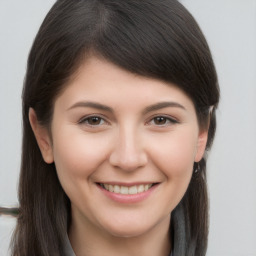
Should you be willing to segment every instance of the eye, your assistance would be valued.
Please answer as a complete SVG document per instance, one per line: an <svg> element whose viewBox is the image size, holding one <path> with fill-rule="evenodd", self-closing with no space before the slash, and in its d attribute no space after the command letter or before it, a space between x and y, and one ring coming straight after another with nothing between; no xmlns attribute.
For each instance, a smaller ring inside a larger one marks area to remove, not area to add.
<svg viewBox="0 0 256 256"><path fill-rule="evenodd" d="M159 126L166 126L178 123L178 121L172 118L164 116L158 116L154 117L154 118L150 120L149 124Z"/></svg>
<svg viewBox="0 0 256 256"><path fill-rule="evenodd" d="M79 124L83 124L91 126L100 126L106 123L104 119L98 116L91 116L84 118L79 121Z"/></svg>

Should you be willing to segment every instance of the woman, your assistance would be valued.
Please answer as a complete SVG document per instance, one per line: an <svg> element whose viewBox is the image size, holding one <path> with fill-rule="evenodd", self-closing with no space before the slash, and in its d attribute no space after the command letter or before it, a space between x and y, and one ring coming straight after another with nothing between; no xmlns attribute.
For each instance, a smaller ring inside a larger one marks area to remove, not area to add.
<svg viewBox="0 0 256 256"><path fill-rule="evenodd" d="M23 93L23 148L19 190L20 210L12 244L14 255L171 255L205 255L207 247L208 221L208 211L205 150L209 149L212 143L216 126L215 113L219 98L219 91L215 69L207 43L195 20L178 1L170 0L153 1L87 0L74 1L58 0L46 17L36 37L30 53Z"/></svg>

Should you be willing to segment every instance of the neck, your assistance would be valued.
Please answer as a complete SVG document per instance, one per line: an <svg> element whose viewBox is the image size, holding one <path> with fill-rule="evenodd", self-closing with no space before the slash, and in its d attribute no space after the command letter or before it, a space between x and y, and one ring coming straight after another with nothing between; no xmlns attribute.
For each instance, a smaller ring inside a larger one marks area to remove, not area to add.
<svg viewBox="0 0 256 256"><path fill-rule="evenodd" d="M75 218L72 219L72 221L69 232L69 238L74 251L77 256L99 256L97 255L105 256L109 255L116 256L126 256L130 255L137 256L169 256L171 249L171 241L169 233L170 220L170 216L168 216L159 223L149 230L143 234L133 237L118 237L111 234L103 230L91 225L92 224L84 220L84 225L81 225L81 222L76 222Z"/></svg>

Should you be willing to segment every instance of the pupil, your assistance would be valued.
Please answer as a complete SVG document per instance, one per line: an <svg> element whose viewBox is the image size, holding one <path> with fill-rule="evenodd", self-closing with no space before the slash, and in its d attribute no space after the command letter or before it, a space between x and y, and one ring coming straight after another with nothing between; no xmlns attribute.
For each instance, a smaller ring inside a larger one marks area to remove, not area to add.
<svg viewBox="0 0 256 256"><path fill-rule="evenodd" d="M89 119L89 123L93 125L99 124L100 122L100 118L96 117L92 117Z"/></svg>
<svg viewBox="0 0 256 256"><path fill-rule="evenodd" d="M155 117L155 123L157 124L161 124L159 125L164 124L165 124L166 120L166 118L164 117L157 117L156 119Z"/></svg>

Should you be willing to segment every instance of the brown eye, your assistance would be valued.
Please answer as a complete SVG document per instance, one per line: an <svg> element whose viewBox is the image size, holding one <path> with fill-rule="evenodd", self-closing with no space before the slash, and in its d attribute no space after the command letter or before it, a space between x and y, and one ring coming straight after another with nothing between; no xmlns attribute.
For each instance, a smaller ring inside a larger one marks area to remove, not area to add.
<svg viewBox="0 0 256 256"><path fill-rule="evenodd" d="M87 120L88 124L93 125L99 125L100 124L102 119L98 117L90 117L89 119L88 117L88 122Z"/></svg>
<svg viewBox="0 0 256 256"><path fill-rule="evenodd" d="M161 116L157 116L152 119L151 120L149 123L149 124L157 126L167 126L178 123L178 121L176 121L176 120L169 117Z"/></svg>
<svg viewBox="0 0 256 256"><path fill-rule="evenodd" d="M103 124L104 124L104 122L103 118L96 116L93 116L85 118L78 123L83 124L85 124L91 126L99 126Z"/></svg>
<svg viewBox="0 0 256 256"><path fill-rule="evenodd" d="M156 117L152 120L154 120L154 124L157 125L165 125L168 121L169 120L165 117L158 116L160 117Z"/></svg>

